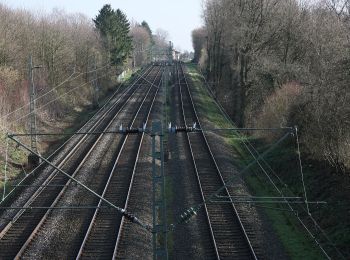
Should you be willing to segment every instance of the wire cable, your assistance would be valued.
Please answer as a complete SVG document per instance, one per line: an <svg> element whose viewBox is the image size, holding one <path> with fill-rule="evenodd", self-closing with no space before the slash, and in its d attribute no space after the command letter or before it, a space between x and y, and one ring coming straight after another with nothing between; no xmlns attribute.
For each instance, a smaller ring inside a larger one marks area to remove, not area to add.
<svg viewBox="0 0 350 260"><path fill-rule="evenodd" d="M87 84L92 82L96 80L97 79L105 77L108 74L112 72L108 72L102 75L103 76L97 77L97 78L84 83L60 95L54 99L41 106L34 111L32 112L30 112L21 117L16 119L17 120L10 121L10 123L14 123L19 121L25 118L35 112L42 109L57 100L64 96L65 96L70 93L83 86L87 85ZM0 128L4 129L5 130L9 130L9 129L3 126L0 126Z"/></svg>
<svg viewBox="0 0 350 260"><path fill-rule="evenodd" d="M54 88L48 91L42 95L34 99L34 101L36 101L43 97L47 95L51 92L55 90L62 85L68 81L69 81L69 79L76 73L74 72L61 83ZM0 117L1 119L6 118L11 115L22 109L27 106L30 105L30 102L27 103L16 109L12 111L7 114L3 115Z"/></svg>
<svg viewBox="0 0 350 260"><path fill-rule="evenodd" d="M112 63L109 63L105 65L96 69L91 70L87 72L81 72L76 76L74 78L70 79L76 72L73 72L70 76L65 79L60 83L56 86L43 94L42 95L35 98L34 101L36 101L46 96L50 93L54 91L60 87L64 84L70 81L74 80L78 78L84 74L89 74L96 71L100 70L110 65ZM30 105L30 102L27 103L5 115L0 116L0 119L6 118L12 114L24 108L29 105Z"/></svg>
<svg viewBox="0 0 350 260"><path fill-rule="evenodd" d="M304 175L302 163L301 158L300 146L298 134L298 130L296 126L295 128L295 131L297 147L298 160L300 169L302 183L303 189L304 194L305 202L307 209L308 214L311 216L311 214L309 208L307 196L305 185L304 179Z"/></svg>
<svg viewBox="0 0 350 260"><path fill-rule="evenodd" d="M4 173L4 177L3 192L2 201L3 201L6 195L7 176L8 157L9 144L9 140L10 139L6 138L6 149L5 160Z"/></svg>
<svg viewBox="0 0 350 260"><path fill-rule="evenodd" d="M287 202L288 207L292 210L300 223L305 229L310 236L311 236L317 245L328 259L331 259L327 252L326 252L321 244L307 227L303 221L293 207ZM228 122L235 126L235 125L231 118L227 114L221 105L216 99L209 86L201 71L201 75L207 87L207 90L210 96L212 96L214 102L218 107L220 111L221 111ZM314 222L315 226L319 229L326 239L334 248L339 255L344 259L346 258L344 256L335 245L317 223L316 221L309 212L307 208L308 217ZM264 173L268 178L271 183L284 198L283 192L279 189L278 189L276 185L267 172L258 160L257 163ZM248 148L247 142L252 148L253 146L249 140L241 134L237 133L239 135L243 137L243 143L247 149L250 154L255 158L257 158L252 151ZM270 170L272 167L263 159L264 163L269 166ZM254 147L255 152L259 155L259 153ZM284 182L278 177L279 181ZM307 202L307 198L305 197L305 202ZM301 157L299 162L301 165ZM305 196L307 195L304 193Z"/></svg>

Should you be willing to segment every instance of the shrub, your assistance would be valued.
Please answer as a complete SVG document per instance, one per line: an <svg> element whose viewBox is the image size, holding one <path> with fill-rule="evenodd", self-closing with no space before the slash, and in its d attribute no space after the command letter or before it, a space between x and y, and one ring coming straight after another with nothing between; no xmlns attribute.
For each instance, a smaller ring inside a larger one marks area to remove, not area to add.
<svg viewBox="0 0 350 260"><path fill-rule="evenodd" d="M289 117L290 119L290 114L294 107L299 105L300 101L300 96L302 92L302 87L298 83L294 82L290 82L283 85L266 98L262 107L260 114L256 117L255 122L256 127L264 128L268 128L283 127L290 126ZM259 133L260 137L268 138L268 139L276 137L275 135L271 135L271 133L264 133Z"/></svg>

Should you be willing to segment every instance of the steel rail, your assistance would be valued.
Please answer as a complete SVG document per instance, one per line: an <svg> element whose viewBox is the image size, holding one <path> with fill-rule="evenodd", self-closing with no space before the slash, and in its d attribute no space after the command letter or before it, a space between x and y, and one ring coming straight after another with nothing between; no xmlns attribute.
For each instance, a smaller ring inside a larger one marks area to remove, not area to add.
<svg viewBox="0 0 350 260"><path fill-rule="evenodd" d="M99 121L95 122L92 128L93 129L97 128L110 113L112 112L119 102L125 95L125 92L124 94L120 96L114 104L108 109L102 115L98 120ZM26 210L22 210L15 216L14 220L9 223L0 234L0 245L2 239L7 232L11 227L25 211ZM107 130L109 126L110 126L112 122L122 110L130 99L135 94L137 89L139 89L140 88L135 88L135 89L127 99L122 101L124 102L112 119L106 128ZM32 199L28 200L25 206L30 206L35 200L43 191L45 188L41 189L40 189L30 198ZM60 168L65 161L74 153L77 152L78 148L77 150L78 145L76 145L69 153L65 158L60 164ZM103 135L100 135L89 150L89 152L85 155L85 159L89 155L100 139ZM54 171L53 177L48 179L44 182L44 186L50 183L57 175L57 171ZM78 143L79 144L80 144L85 141L88 135L85 135L83 139L82 137ZM82 166L82 162L78 165L78 169ZM150 69L145 72L147 73L152 70L151 69L150 67ZM131 86L128 91L132 90ZM67 186L69 185L65 185L64 190ZM75 174L77 171L76 169ZM47 214L44 215L47 216Z"/></svg>
<svg viewBox="0 0 350 260"><path fill-rule="evenodd" d="M143 143L143 141L145 134L144 132L141 137L140 143L138 148L137 155L134 165L132 173L132 177L128 190L127 198L126 200L125 207L127 210L129 203L133 186L134 182L135 175L137 168L139 158L141 150ZM116 259L117 257L118 251L120 247L120 243L122 239L122 234L123 228L125 224L125 217L123 217L121 221L120 227L118 231L118 234L114 250L112 259ZM149 118L155 101L157 97L159 91L160 85L161 87L162 82L160 81L158 86L156 95L155 95L151 105L151 107L147 116L147 118Z"/></svg>
<svg viewBox="0 0 350 260"><path fill-rule="evenodd" d="M88 242L89 238L93 237L93 229L97 219L100 212L100 208L102 208L103 201L99 200L97 207L91 220L78 253L76 259L82 258L84 254L84 250ZM130 139L128 135L124 140L121 148L116 160L110 173L108 179L101 196L105 198L108 194L108 190L111 186L112 179L116 173L115 171L119 165L121 156L124 151L124 147L127 145L127 141ZM135 168L138 161L139 155L140 150L143 138L145 133L143 132L140 138L140 142L136 142L138 146L137 152L134 164L134 168L131 175L131 179L129 187L130 187L131 187L134 177ZM152 84L157 80L157 75L154 80L139 108L135 116L131 125L134 124L141 110L144 106L146 99L149 95L152 88ZM147 108L148 110L144 124L148 122L149 116L159 89L157 89L155 93L149 108ZM122 228L125 217L123 216L121 221L119 225L119 229L115 231L118 232L118 235L116 235L116 240L118 240L119 234L119 232ZM126 202L124 208L127 209L128 200L130 193L130 188L128 190L128 194L126 194ZM112 254L114 255L114 250Z"/></svg>
<svg viewBox="0 0 350 260"><path fill-rule="evenodd" d="M237 210L232 200L232 199L229 200L233 203L228 204L231 205L240 226L241 230L243 233L244 238L248 245L250 253L252 258L257 259L257 257L251 243ZM215 165L216 171L220 180L222 186L225 186L224 190L226 194L230 194L226 186L219 167L213 154L210 147L204 132L201 132L203 138L205 142L205 146L210 155L211 159ZM182 65L180 65L181 70L184 75L184 79L186 84L186 89L190 100L190 104L194 114L196 120L199 126L199 128L201 128L201 124L195 107L191 93L189 87L188 81L184 71ZM218 258L220 258L220 252L218 252ZM199 175L198 175L199 180L201 179ZM198 184L201 185L200 180ZM215 233L214 235L214 240L215 238ZM210 219L210 216L207 217ZM206 202L204 205L206 206ZM180 89L182 89L181 86ZM201 189L202 191L202 186Z"/></svg>
<svg viewBox="0 0 350 260"><path fill-rule="evenodd" d="M50 213L52 212L52 209L49 209L45 214L39 223L34 230L15 257L15 259L19 259L23 254L28 246L34 238L34 237L43 225L48 218ZM101 134L86 155L72 175L72 177L74 177L78 174L80 170L93 152L95 147L99 144L101 140L104 136L104 134ZM111 127L116 119L118 118L119 114L128 103L133 96L136 92L134 92L126 101L118 112L114 116L112 120L108 123L107 127L105 127L106 130ZM52 208L55 207L62 197L66 191L72 181L71 179L70 179L61 191L54 201L51 206ZM145 100L148 93L147 91L147 93L143 99L143 101ZM123 136L124 141L127 137L128 136ZM150 86L149 91L151 88ZM141 104L140 107L142 106ZM136 116L135 114L134 117Z"/></svg>
<svg viewBox="0 0 350 260"><path fill-rule="evenodd" d="M141 78L140 76L132 81L130 86L126 88L119 92L123 84L121 84L108 100L105 103L78 131L79 132L88 127L89 124L93 124L89 129L94 129L100 123L102 118L104 114L109 113L110 110L116 106L121 99L121 97L127 93L132 87L136 86L136 84ZM20 184L26 183L29 178L33 177L34 173L38 172L46 163L42 161L38 166L25 176L5 198L0 202L0 206L6 203L9 204L14 201L7 201L12 197L16 191L17 193L18 186L23 186ZM86 138L87 136L83 136L78 137L72 136L67 140L48 156L48 159L52 159L60 154L66 145L67 146L71 141L75 147L82 143L81 138ZM144 75L150 71L151 67L149 67L141 74ZM115 102L111 102L116 96L120 95L119 100L118 98ZM64 160L68 159L66 155L65 157L61 159L59 163ZM96 122L92 122L99 116L100 117ZM112 107L107 108L109 104ZM44 168L42 171L46 170ZM45 178L51 178L50 177Z"/></svg>
<svg viewBox="0 0 350 260"><path fill-rule="evenodd" d="M312 232L306 225L300 217L297 211L290 205L288 205L290 210L285 210L294 213L301 226L305 229L309 236L311 237L327 259L332 259L325 250ZM225 118L231 125L235 126L235 124L222 106L219 101L216 100L215 96L209 86L201 71L201 76L206 84L206 90L213 99L215 103ZM247 138L238 132L235 134L242 136L243 143L248 151L252 156L255 160L260 154L259 153ZM262 161L268 169L267 171L258 160L257 162L259 166L270 181L271 182L268 171L274 175L278 180L282 184L284 184L282 180L276 174L268 162L262 158ZM319 226L313 217L309 215L312 222L312 225L318 227L319 231L324 234L326 240L332 244L333 244L324 232ZM335 247L335 250L341 258L345 259L341 252ZM304 212L308 214L307 209L301 206L300 206ZM277 191L281 194L281 191L278 189ZM274 182L270 183L275 186Z"/></svg>
<svg viewBox="0 0 350 260"><path fill-rule="evenodd" d="M191 157L191 161L193 164L195 170L196 176L198 182L201 195L203 202L205 202L205 198L200 179L199 177L199 173L196 161L195 161L193 149L192 148L190 139L188 134L186 131L186 137L190 151ZM218 259L220 258L218 248L215 240L213 228L210 221L208 209L206 203L204 203L204 207L206 215L206 219L210 230L211 238L213 245L216 257ZM180 71L178 68L178 63L176 66L176 70L178 78L178 83L180 91L180 99L181 107L182 117L180 120L182 119L184 122L186 126L187 124L187 120L186 120L184 104L181 84L180 79Z"/></svg>
<svg viewBox="0 0 350 260"><path fill-rule="evenodd" d="M95 129L102 123L104 118L117 106L127 92L129 92L133 86L132 84L130 87L123 92L122 92L120 97L114 102L114 104L105 111L100 110L103 112L99 117L96 122L94 122L91 128L91 129ZM79 139L77 141L73 148L69 151L67 155L66 154L59 163L58 165L59 169L61 167L66 163L85 141L88 137L90 135L86 134ZM58 174L57 170L53 169L51 173L49 175L44 181L41 185L43 188L36 190L27 200L25 204L24 203L25 206L37 196L46 185L52 181L54 177ZM0 239L2 238L3 234L9 226L7 225L11 225L11 223L17 219L18 214L22 214L19 210L13 218L13 221L12 221L6 225L4 229L0 232ZM73 137L63 144L60 148L55 151L57 151L62 147L68 143ZM81 129L90 122L90 120L81 128ZM146 73L150 72L147 69L145 73ZM122 110L120 109L119 109L118 113ZM43 161L42 165L46 163L44 162ZM41 166L39 166L35 169L37 169ZM51 155L50 157L47 159L50 159ZM0 202L0 206L2 205Z"/></svg>

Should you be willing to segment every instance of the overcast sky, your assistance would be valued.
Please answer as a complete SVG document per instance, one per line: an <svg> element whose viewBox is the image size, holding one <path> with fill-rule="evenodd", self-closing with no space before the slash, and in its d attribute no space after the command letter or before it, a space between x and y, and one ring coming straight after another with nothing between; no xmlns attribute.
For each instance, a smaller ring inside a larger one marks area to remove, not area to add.
<svg viewBox="0 0 350 260"><path fill-rule="evenodd" d="M191 31L201 25L201 6L202 0L111 0L107 1L99 0L0 0L0 2L14 8L18 7L36 11L42 11L49 12L56 7L64 9L67 13L74 13L79 12L85 14L89 17L94 18L97 14L104 4L111 4L114 9L118 8L125 12L130 21L133 19L141 23L144 20L148 22L152 30L156 31L157 28L161 28L169 32L170 37L176 47L180 46L182 50L192 50L191 35Z"/></svg>

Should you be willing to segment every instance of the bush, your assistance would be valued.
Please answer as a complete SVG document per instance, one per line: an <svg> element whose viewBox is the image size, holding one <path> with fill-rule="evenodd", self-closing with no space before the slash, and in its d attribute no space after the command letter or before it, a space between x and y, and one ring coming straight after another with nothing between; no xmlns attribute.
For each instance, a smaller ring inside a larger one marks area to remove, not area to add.
<svg viewBox="0 0 350 260"><path fill-rule="evenodd" d="M261 128L268 128L283 127L290 126L291 122L289 122L290 115L293 110L300 104L300 96L302 92L302 87L298 83L290 82L283 85L279 88L275 90L275 92L266 98L262 107L260 114L256 117L255 122L255 126ZM264 133L259 133L260 137L268 138L269 139L277 137L268 133Z"/></svg>
<svg viewBox="0 0 350 260"><path fill-rule="evenodd" d="M8 113L11 109L11 107L12 103L16 102L18 98L18 93L19 89L18 85L19 81L19 73L14 69L10 67L6 67L2 66L1 68L0 66L0 116L2 116Z"/></svg>

